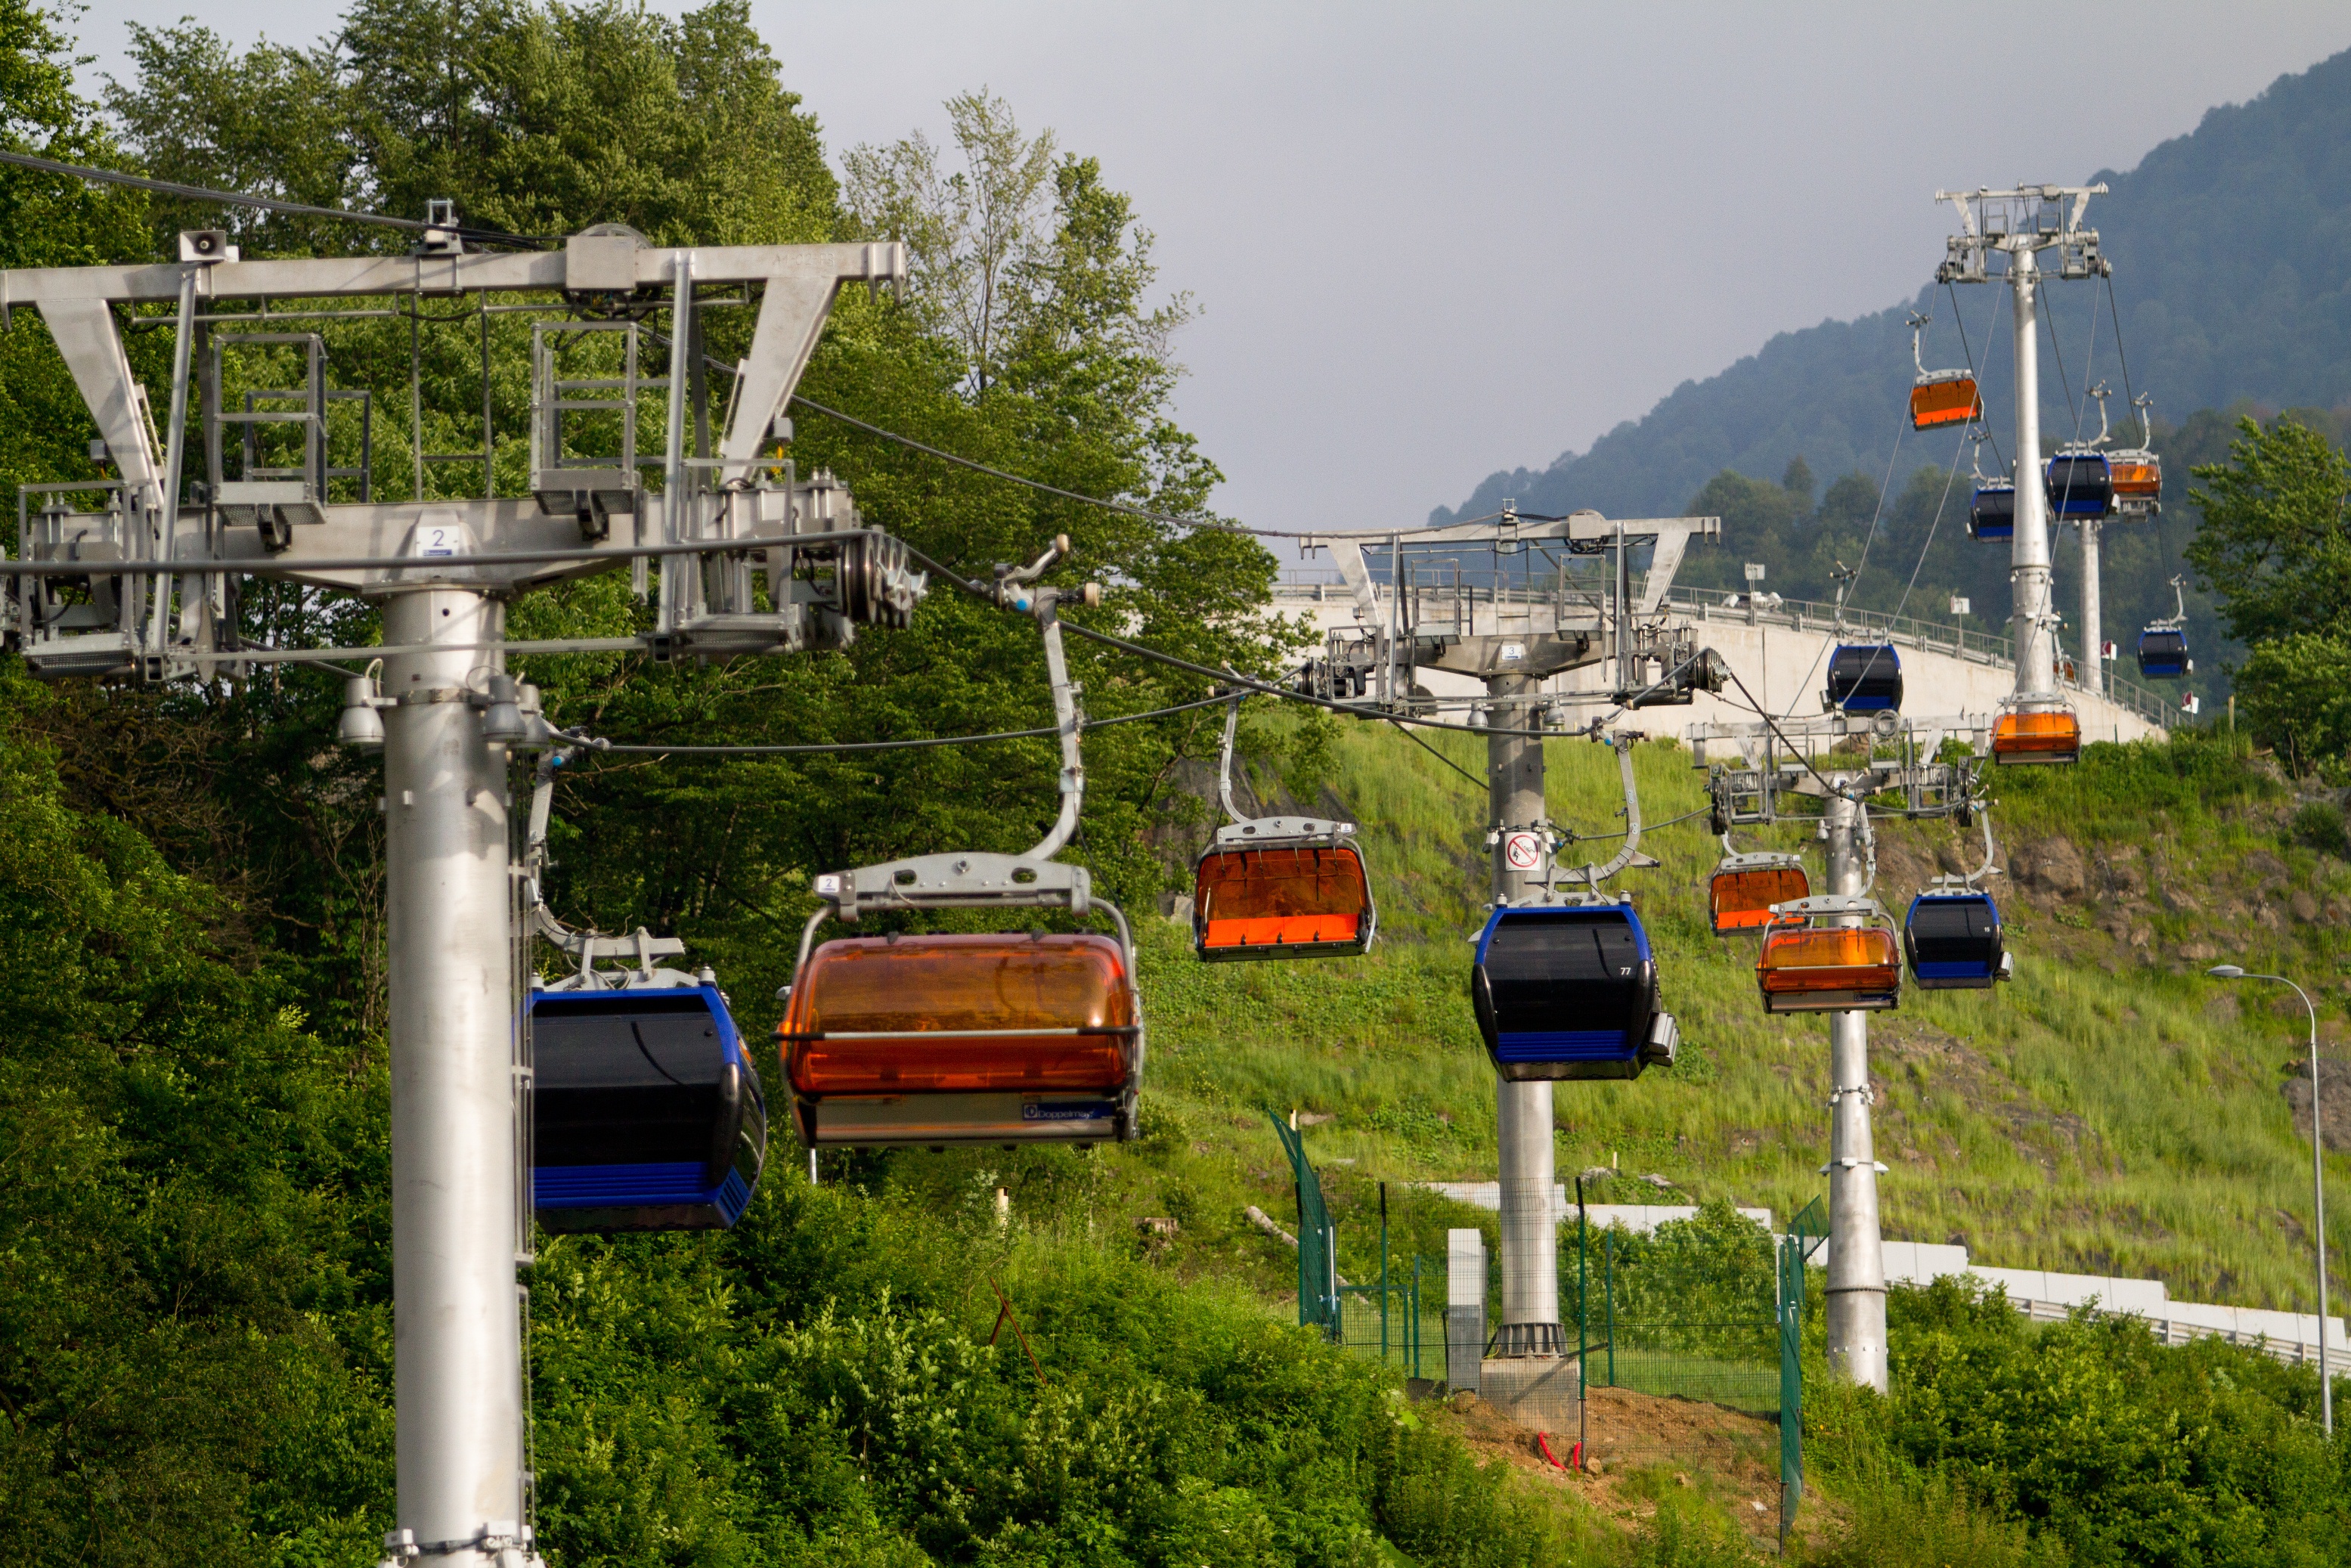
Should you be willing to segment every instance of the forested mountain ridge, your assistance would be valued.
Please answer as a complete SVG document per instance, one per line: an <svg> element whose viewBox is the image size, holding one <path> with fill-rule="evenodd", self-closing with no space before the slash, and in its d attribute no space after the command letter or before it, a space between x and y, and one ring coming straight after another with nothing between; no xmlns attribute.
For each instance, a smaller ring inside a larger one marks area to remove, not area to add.
<svg viewBox="0 0 2351 1568"><path fill-rule="evenodd" d="M2212 108L2192 133L2158 144L2129 172L2101 171L2089 178L2112 188L2089 209L2110 261L2131 383L2172 419L2236 402L2333 408L2351 398L2351 51L2279 79L2251 102ZM1925 287L1912 302L1780 335L1715 376L1682 383L1645 415L1543 466L1493 473L1458 508L1436 507L1431 522L1482 514L1514 497L1523 510L1555 513L1589 506L1616 515L1651 515L1680 507L1721 469L1771 476L1800 454L1822 475L1856 470L1899 484L1919 465L1967 459L1952 438L1908 436L1902 404L1912 371L1906 317L1911 308L1936 312L1927 348L1931 363L1959 364L1965 352L1950 321L1952 294ZM2051 440L2072 432L2086 379L2124 380L2101 319L2090 379L2081 372L2091 350L2089 285L2057 287L2050 306L2067 375L2043 350L2044 432ZM1976 363L1987 365L1986 402L1997 432L2011 427L2004 350L1991 344L2008 330L1997 289L1958 290ZM1920 256L1922 280L1939 256Z"/></svg>

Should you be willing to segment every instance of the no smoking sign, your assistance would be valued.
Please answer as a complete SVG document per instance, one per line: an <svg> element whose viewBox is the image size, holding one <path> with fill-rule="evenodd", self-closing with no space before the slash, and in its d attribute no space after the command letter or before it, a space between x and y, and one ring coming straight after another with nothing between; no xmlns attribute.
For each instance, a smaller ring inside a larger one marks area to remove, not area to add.
<svg viewBox="0 0 2351 1568"><path fill-rule="evenodd" d="M1536 869L1541 861L1541 844L1540 835L1531 831L1512 831L1506 835L1503 845L1505 863L1511 871L1525 872Z"/></svg>

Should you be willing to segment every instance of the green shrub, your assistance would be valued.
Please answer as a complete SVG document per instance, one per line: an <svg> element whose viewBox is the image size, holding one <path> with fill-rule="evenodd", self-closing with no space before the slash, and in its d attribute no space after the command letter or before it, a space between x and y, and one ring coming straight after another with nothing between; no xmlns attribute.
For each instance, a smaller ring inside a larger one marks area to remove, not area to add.
<svg viewBox="0 0 2351 1568"><path fill-rule="evenodd" d="M2296 841L2322 852L2333 855L2339 859L2351 860L2351 828L2347 828L2343 810L2340 806L2325 802L2310 802L2297 811L2291 825L2291 835Z"/></svg>

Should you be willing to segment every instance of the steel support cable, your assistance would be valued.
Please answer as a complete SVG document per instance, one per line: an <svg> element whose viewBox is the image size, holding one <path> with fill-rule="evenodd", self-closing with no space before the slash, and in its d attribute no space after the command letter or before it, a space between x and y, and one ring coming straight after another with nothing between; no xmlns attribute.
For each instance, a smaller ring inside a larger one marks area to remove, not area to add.
<svg viewBox="0 0 2351 1568"><path fill-rule="evenodd" d="M1998 336L1991 329L1991 320L1987 323L1987 355L1980 372L1973 358L1971 345L1965 329L1964 319L1953 283L1947 279L1944 286L1950 301L1955 324L1962 340L1963 354L1967 361L1971 377L1979 379L1979 403L1981 402L1981 378L1989 375L1994 351L1998 345ZM1992 427L1987 419L1980 425L1989 443L1993 445L1996 460L2005 472L2007 464ZM1995 291L1989 316L1997 319L1999 298Z"/></svg>
<svg viewBox="0 0 2351 1568"><path fill-rule="evenodd" d="M26 153L0 150L0 162L99 183L110 183L190 200L256 208L289 215L308 216L396 228L410 232L437 231L489 243L543 249L562 242L559 236L524 235L458 224L440 225L418 220L308 204L131 174L123 172L69 163Z"/></svg>
<svg viewBox="0 0 2351 1568"><path fill-rule="evenodd" d="M1853 586L1857 590L1862 573L1865 569L1869 550L1882 516L1886 495L1898 457L1903 437L1910 424L1907 412L1897 427L1896 438L1890 455L1886 480L1882 484L1859 563L1854 570ZM1824 642L1799 682L1797 697L1792 700L1791 715L1793 710L1792 701L1801 700L1803 690L1829 644ZM1842 632L1842 615L1844 601L1840 598L1837 632Z"/></svg>
<svg viewBox="0 0 2351 1568"><path fill-rule="evenodd" d="M1452 760L1409 729L1391 719L1390 723L1402 734L1479 789L1490 788L1490 780L1481 779Z"/></svg>
<svg viewBox="0 0 2351 1568"><path fill-rule="evenodd" d="M1909 580L1894 613L1893 619L1898 621L1916 585L1930 549L1956 480L1956 463L1958 453L1955 449L1953 465L1947 473L1946 486ZM1959 443L1964 445L1969 437L1963 428Z"/></svg>
<svg viewBox="0 0 2351 1568"><path fill-rule="evenodd" d="M695 756L811 755L925 748L1059 736L1060 728L1047 727L966 736L918 737L883 741L775 745L732 745L618 743L597 739L582 741L585 748L600 752ZM1158 718L1225 703L1229 699L1221 695L1133 714L1085 720L1081 727L1088 730Z"/></svg>
<svg viewBox="0 0 2351 1568"><path fill-rule="evenodd" d="M1247 691L1360 717L1378 717L1398 725L1409 724L1470 734L1533 738L1562 738L1567 732L1538 729L1499 730L1484 727L1449 724L1418 717L1399 717L1280 687L1242 675L1200 664L1155 648L1064 620L1065 630L1088 640ZM966 577L908 544L908 556L966 593L993 604L998 601L994 589Z"/></svg>
<svg viewBox="0 0 2351 1568"><path fill-rule="evenodd" d="M916 450L958 466L1040 492L1096 507L1171 526L1201 528L1262 538L1301 539L1326 537L1327 531L1274 530L1199 517L1180 517L1126 503L1090 496L1015 474L879 426L793 392L790 402L876 437ZM1457 519L1457 524L1491 520L1503 515L1495 512L1479 517ZM1562 519L1520 514L1529 520L1555 521Z"/></svg>
<svg viewBox="0 0 2351 1568"><path fill-rule="evenodd" d="M2126 397L2136 406L2135 390L2132 384L2115 294L2110 272L2104 278L2108 299L2110 317L2114 329L2115 344L2119 364L2126 382Z"/></svg>

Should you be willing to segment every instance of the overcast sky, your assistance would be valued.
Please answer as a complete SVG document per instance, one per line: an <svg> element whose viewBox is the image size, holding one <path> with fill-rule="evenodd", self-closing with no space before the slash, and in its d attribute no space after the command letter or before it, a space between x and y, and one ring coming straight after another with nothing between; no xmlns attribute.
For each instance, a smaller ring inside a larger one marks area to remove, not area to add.
<svg viewBox="0 0 2351 1568"><path fill-rule="evenodd" d="M2104 166L2124 169L2202 116L2351 45L2351 5L2105 0L2068 4L1563 5L1228 4L752 2L755 19L823 127L831 153L923 129L945 141L945 98L983 85L1009 100L1025 127L1055 129L1065 149L1096 156L1157 235L1165 284L1193 294L1201 314L1177 345L1189 370L1178 411L1228 475L1218 508L1268 527L1415 525L1497 468L1543 465L1789 329L1888 307L1928 279L1947 223L1930 199L1936 187L2079 179ZM246 0L207 18L233 41L313 42L330 10L293 0ZM94 76L120 67L125 22L173 20L188 0L93 0L81 26Z"/></svg>

